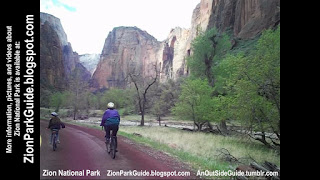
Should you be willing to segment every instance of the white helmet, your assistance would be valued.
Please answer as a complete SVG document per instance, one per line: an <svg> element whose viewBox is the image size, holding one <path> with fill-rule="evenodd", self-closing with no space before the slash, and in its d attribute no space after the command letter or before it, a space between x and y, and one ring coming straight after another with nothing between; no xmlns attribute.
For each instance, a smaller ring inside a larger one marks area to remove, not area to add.
<svg viewBox="0 0 320 180"><path fill-rule="evenodd" d="M51 115L53 116L57 116L59 115L55 112L52 112Z"/></svg>
<svg viewBox="0 0 320 180"><path fill-rule="evenodd" d="M115 105L114 104L113 102L109 102L107 106L109 108L113 109Z"/></svg>

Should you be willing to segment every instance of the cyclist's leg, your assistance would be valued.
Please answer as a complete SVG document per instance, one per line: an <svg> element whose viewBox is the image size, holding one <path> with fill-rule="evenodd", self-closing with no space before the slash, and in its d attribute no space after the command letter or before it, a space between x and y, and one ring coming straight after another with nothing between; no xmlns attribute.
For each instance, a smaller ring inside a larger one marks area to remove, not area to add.
<svg viewBox="0 0 320 180"><path fill-rule="evenodd" d="M56 139L57 143L60 143L59 136L59 130L57 130L56 133Z"/></svg>
<svg viewBox="0 0 320 180"><path fill-rule="evenodd" d="M119 129L119 125L112 125L112 136L117 136L117 133Z"/></svg>
<svg viewBox="0 0 320 180"><path fill-rule="evenodd" d="M111 146L110 139L110 131L111 129L109 125L108 126L106 125L105 124L104 128L106 132L105 139L106 137L106 141L105 141L108 152L109 154L110 152L110 144Z"/></svg>
<svg viewBox="0 0 320 180"><path fill-rule="evenodd" d="M112 135L113 137L117 137L117 133L119 129L119 126L117 125L112 125Z"/></svg>
<svg viewBox="0 0 320 180"><path fill-rule="evenodd" d="M58 132L60 131L57 129L51 129L50 142L51 145L53 142L54 136L53 131L55 131L56 141L59 139Z"/></svg>
<svg viewBox="0 0 320 180"><path fill-rule="evenodd" d="M105 134L106 139L106 143L109 144L110 137L110 133L111 129L110 126L105 126L106 136Z"/></svg>
<svg viewBox="0 0 320 180"><path fill-rule="evenodd" d="M116 148L117 150L117 133L119 129L119 125L112 125L112 136L115 137Z"/></svg>
<svg viewBox="0 0 320 180"><path fill-rule="evenodd" d="M50 146L51 145L53 141L53 131L51 130L50 138L49 141Z"/></svg>

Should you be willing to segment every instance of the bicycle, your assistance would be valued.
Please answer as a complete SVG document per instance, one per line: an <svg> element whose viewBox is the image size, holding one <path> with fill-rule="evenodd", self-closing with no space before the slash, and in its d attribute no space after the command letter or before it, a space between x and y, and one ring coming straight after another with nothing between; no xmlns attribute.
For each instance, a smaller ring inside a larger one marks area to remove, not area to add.
<svg viewBox="0 0 320 180"><path fill-rule="evenodd" d="M115 159L117 150L117 137L115 136L111 136L109 143L110 144L106 144L107 150L107 151L110 155L112 159Z"/></svg>
<svg viewBox="0 0 320 180"><path fill-rule="evenodd" d="M58 131L60 131L56 129L52 129L52 143L53 151L56 151L57 147L57 139Z"/></svg>

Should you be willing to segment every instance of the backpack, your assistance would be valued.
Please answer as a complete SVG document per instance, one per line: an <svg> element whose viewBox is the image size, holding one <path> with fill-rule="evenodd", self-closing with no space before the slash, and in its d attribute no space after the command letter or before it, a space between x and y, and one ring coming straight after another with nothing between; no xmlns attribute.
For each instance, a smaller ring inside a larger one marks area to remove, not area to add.
<svg viewBox="0 0 320 180"><path fill-rule="evenodd" d="M110 117L112 118L108 118L105 122L105 124L106 126L111 125L119 125L120 124L120 120L119 117Z"/></svg>

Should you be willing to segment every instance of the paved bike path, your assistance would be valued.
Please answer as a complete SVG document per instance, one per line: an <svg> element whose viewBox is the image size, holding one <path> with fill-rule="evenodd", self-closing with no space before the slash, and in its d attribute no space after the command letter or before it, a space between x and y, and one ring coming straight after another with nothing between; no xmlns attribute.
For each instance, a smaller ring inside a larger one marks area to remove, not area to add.
<svg viewBox="0 0 320 180"><path fill-rule="evenodd" d="M48 142L51 132L52 131L46 129L48 121L40 121L41 129L40 131L42 142L40 153L40 178L43 179L122 179L159 179L159 177L131 176L119 176L115 174L117 176L108 176L110 172L117 173L121 171L126 172L132 172L136 169L136 172L150 172L155 170L159 172L176 171L189 171L188 167L181 163L161 152L155 151L150 148L134 144L132 141L120 136L118 138L118 147L119 151L116 156L116 159L112 159L107 153L104 141L104 131L74 125L66 124L66 128L59 131L61 144L58 144L57 150L53 152L52 147ZM189 179L195 176L189 177L171 177L168 179Z"/></svg>

